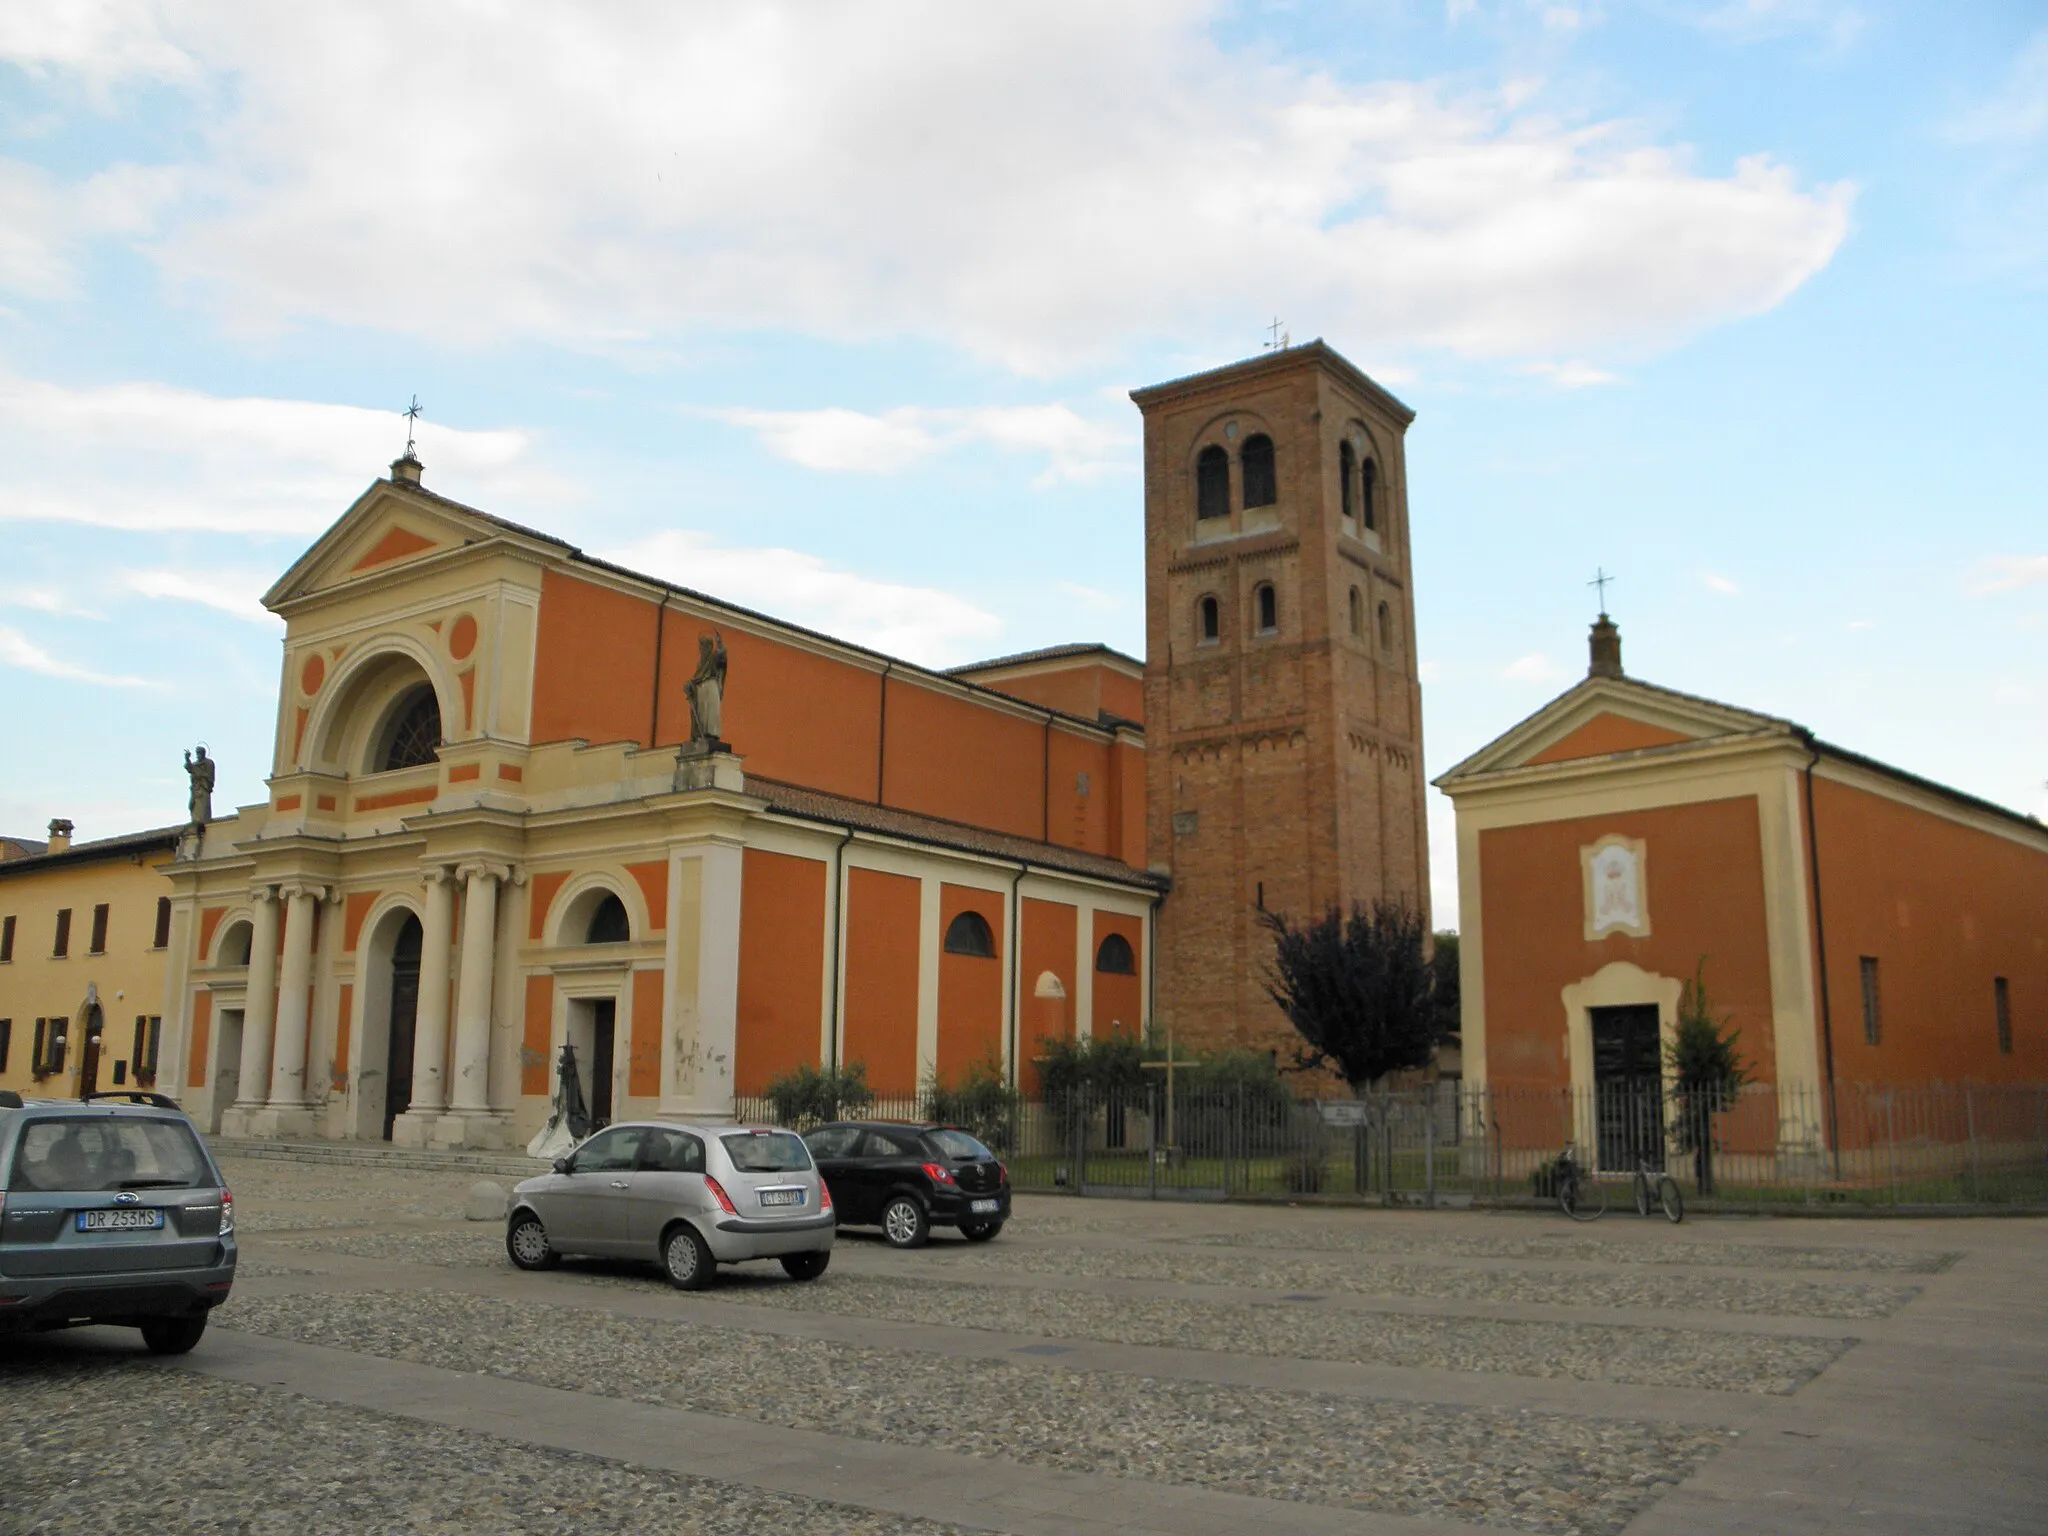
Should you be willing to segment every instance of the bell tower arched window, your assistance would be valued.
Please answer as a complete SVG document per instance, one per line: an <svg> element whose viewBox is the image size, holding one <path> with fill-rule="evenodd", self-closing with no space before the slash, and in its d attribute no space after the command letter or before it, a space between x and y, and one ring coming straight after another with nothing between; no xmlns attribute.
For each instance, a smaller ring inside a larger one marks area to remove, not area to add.
<svg viewBox="0 0 2048 1536"><path fill-rule="evenodd" d="M1254 598L1257 631L1261 634L1272 634L1277 632L1277 595L1271 583L1260 583L1255 591Z"/></svg>
<svg viewBox="0 0 2048 1536"><path fill-rule="evenodd" d="M1349 627L1351 635L1362 639L1364 634L1364 607L1362 595L1358 587L1354 586L1349 589Z"/></svg>
<svg viewBox="0 0 2048 1536"><path fill-rule="evenodd" d="M1274 448L1271 438L1263 434L1254 434L1245 439L1240 461L1243 484L1243 504L1247 509L1275 505L1278 499Z"/></svg>
<svg viewBox="0 0 2048 1536"><path fill-rule="evenodd" d="M1220 640L1220 604L1214 595L1202 597L1198 605L1198 639L1201 644L1214 644Z"/></svg>
<svg viewBox="0 0 2048 1536"><path fill-rule="evenodd" d="M437 696L431 684L422 683L404 693L393 707L372 761L372 772L385 772L426 765L436 761L441 738L441 718Z"/></svg>
<svg viewBox="0 0 2048 1536"><path fill-rule="evenodd" d="M1201 451L1196 460L1196 516L1202 520L1229 517L1229 473L1228 454L1222 446L1212 444Z"/></svg>
<svg viewBox="0 0 2048 1536"><path fill-rule="evenodd" d="M1377 614L1378 640L1382 650L1391 651L1394 645L1394 635L1392 615L1388 603L1383 601L1378 605Z"/></svg>
<svg viewBox="0 0 2048 1536"><path fill-rule="evenodd" d="M1349 441L1340 444L1339 452L1340 468L1340 513L1346 520L1356 515L1356 487L1354 483L1357 471L1357 457Z"/></svg>
<svg viewBox="0 0 2048 1536"><path fill-rule="evenodd" d="M1377 529L1376 504L1377 474L1375 461L1367 457L1362 465L1361 486L1362 517L1364 528Z"/></svg>

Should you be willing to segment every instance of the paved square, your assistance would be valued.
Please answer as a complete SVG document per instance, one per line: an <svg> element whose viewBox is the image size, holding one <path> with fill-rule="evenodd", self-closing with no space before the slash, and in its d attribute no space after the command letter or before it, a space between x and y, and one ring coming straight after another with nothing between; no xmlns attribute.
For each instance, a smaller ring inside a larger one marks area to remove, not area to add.
<svg viewBox="0 0 2048 1536"><path fill-rule="evenodd" d="M753 1265L690 1297L627 1265L575 1265L533 1276L509 1268L497 1226L459 1219L473 1174L229 1158L245 1242L238 1290L193 1356L158 1363L122 1330L87 1330L0 1345L0 1474L6 1531L847 1532L1362 1532L2041 1531L2048 1523L2048 1222L1693 1220L1678 1229L1617 1210L1592 1227L1537 1214L1420 1213L1021 1198L1013 1225L984 1248L941 1233L926 1251L899 1255L864 1233L842 1233L829 1274L807 1286Z"/></svg>

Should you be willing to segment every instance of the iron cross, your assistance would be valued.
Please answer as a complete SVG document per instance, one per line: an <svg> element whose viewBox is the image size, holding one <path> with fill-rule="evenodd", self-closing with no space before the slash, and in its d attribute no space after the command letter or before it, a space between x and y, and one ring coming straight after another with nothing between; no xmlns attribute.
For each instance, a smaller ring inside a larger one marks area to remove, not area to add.
<svg viewBox="0 0 2048 1536"><path fill-rule="evenodd" d="M1272 339L1268 345L1268 350L1278 350L1281 346L1281 333L1282 323L1276 316L1269 327Z"/></svg>
<svg viewBox="0 0 2048 1536"><path fill-rule="evenodd" d="M408 422L408 436L403 457L412 458L415 454L414 430L418 419L424 412L415 394L408 409L402 413Z"/></svg>
<svg viewBox="0 0 2048 1536"><path fill-rule="evenodd" d="M1604 615L1606 611L1604 592L1605 585L1616 579L1604 572L1604 568L1596 568L1596 579L1587 583L1599 589L1600 612Z"/></svg>

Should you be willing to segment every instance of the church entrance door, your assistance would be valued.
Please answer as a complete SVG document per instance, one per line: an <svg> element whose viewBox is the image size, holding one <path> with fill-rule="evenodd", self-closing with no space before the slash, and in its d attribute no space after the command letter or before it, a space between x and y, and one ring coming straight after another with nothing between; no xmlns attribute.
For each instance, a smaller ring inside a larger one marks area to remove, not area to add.
<svg viewBox="0 0 2048 1536"><path fill-rule="evenodd" d="M417 918L408 916L395 940L393 948L386 1072L386 1097L381 1138L391 1141L395 1119L410 1107L423 929Z"/></svg>
<svg viewBox="0 0 2048 1536"><path fill-rule="evenodd" d="M590 1109L593 1129L610 1125L614 1115L613 1080L615 1065L616 1000L609 998L595 1000L592 1006L593 1031L590 1058Z"/></svg>
<svg viewBox="0 0 2048 1536"><path fill-rule="evenodd" d="M1609 1172L1632 1172L1642 1158L1653 1168L1662 1169L1665 1143L1660 1016L1656 1004L1590 1008L1598 1148L1597 1167Z"/></svg>

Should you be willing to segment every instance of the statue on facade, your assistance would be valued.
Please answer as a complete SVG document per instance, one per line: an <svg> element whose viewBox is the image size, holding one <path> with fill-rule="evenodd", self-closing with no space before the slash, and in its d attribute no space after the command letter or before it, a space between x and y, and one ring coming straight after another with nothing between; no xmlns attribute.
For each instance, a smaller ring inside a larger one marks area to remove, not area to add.
<svg viewBox="0 0 2048 1536"><path fill-rule="evenodd" d="M189 821L192 826L203 827L211 821L211 796L216 782L217 762L208 757L205 746L202 742L197 748L196 757L192 751L185 752L184 765L190 781Z"/></svg>
<svg viewBox="0 0 2048 1536"><path fill-rule="evenodd" d="M720 634L714 631L699 638L699 663L687 689L691 707L692 743L708 744L721 742L722 698L728 667L727 652Z"/></svg>

